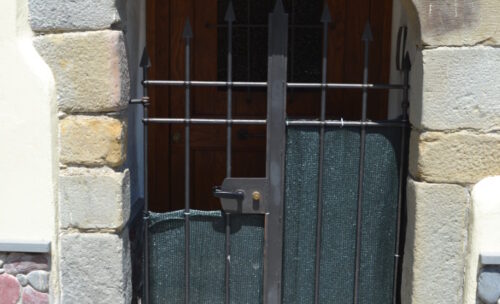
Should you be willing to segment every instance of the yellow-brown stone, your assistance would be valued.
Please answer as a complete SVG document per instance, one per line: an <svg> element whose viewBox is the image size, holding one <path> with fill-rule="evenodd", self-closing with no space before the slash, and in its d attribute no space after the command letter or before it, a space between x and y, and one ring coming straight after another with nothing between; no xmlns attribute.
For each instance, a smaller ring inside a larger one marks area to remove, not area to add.
<svg viewBox="0 0 500 304"><path fill-rule="evenodd" d="M120 166L125 161L126 147L126 126L124 122L118 119L104 116L92 117L94 116L70 116L61 120L60 125L60 144L61 148L60 155L60 162L67 165L75 165L98 166L107 165L113 167Z"/></svg>
<svg viewBox="0 0 500 304"><path fill-rule="evenodd" d="M474 184L484 178L489 176L500 175L500 135L495 133L485 134L475 133L468 131L462 131L453 133L429 132L420 133L416 132L412 133L410 145L410 160L409 169L412 176L417 180L438 183Z"/></svg>

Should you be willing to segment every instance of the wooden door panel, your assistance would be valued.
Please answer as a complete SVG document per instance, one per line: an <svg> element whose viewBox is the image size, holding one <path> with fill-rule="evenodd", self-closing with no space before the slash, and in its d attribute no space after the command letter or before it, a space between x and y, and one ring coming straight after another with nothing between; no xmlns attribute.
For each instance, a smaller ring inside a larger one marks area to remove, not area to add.
<svg viewBox="0 0 500 304"><path fill-rule="evenodd" d="M370 47L370 69L369 82L376 83L388 83L390 74L391 35L392 21L392 1L372 1L370 4L370 21L372 28L374 39ZM371 101L368 106L368 111L371 115L373 119L385 119L387 116L387 108L388 92L384 90L371 91L369 97Z"/></svg>
<svg viewBox="0 0 500 304"><path fill-rule="evenodd" d="M191 56L191 80L225 80L219 69L221 52L227 48L220 36L226 34L225 28L216 25L225 9L216 6L226 0L150 0L148 4L148 46L153 64L149 78L181 80L185 79L185 44L182 35L186 19L190 20L194 33ZM387 83L389 76L392 0L327 0L333 19L329 29L328 46L328 82L362 83L363 59L363 45L361 37L366 21L370 20L375 40L370 47L370 83ZM177 210L184 208L184 125L170 126L150 126L149 187L151 209L155 211ZM220 209L219 202L210 196L212 186L221 184L225 176L226 126L193 126L191 136L191 208L207 210ZM262 177L265 173L266 129L262 126L233 126L233 177ZM223 88L192 87L191 117L225 118L227 109L227 90ZM150 114L154 117L185 117L185 89L181 87L172 88L156 87L149 90L152 101ZM356 120L361 118L361 92L352 90L329 90L327 94L327 118ZM267 109L266 90L235 88L233 92L233 118L265 118ZM320 107L320 90L289 90L287 112L290 118L318 118ZM387 112L387 93L369 91L368 119L385 119ZM317 52L316 48L321 49L322 41L312 41L299 37L304 31L296 30L294 39L298 39L297 48L293 50L295 56L306 56ZM263 28L250 35L253 42L247 47L251 50L259 47L267 49L267 29ZM275 1L248 0L251 7L257 7L268 12ZM267 23L267 13L255 18L255 22L262 24ZM318 20L305 20L299 22L321 25ZM237 18L246 15L244 11L236 7ZM314 1L319 5L315 14L322 9L322 1ZM241 58L234 58L234 62L245 63ZM260 65L253 68L267 70L266 66ZM258 62L253 52L250 61ZM291 0L285 0L285 5L289 8ZM313 53L307 48L315 48ZM301 0L295 0L297 6Z"/></svg>

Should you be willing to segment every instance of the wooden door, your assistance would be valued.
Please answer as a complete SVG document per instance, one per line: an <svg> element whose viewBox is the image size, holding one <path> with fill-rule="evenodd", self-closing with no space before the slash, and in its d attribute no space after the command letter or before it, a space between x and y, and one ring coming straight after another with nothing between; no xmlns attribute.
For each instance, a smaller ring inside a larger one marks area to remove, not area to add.
<svg viewBox="0 0 500 304"><path fill-rule="evenodd" d="M183 28L188 17L192 25L194 36L192 43L192 80L226 80L227 31L224 25L224 14L229 0L148 0L147 44L152 63L149 79L183 80L185 76ZM331 25L328 43L328 82L362 82L363 59L363 46L361 37L366 21L370 21L375 39L371 46L370 83L387 83L389 78L392 0L327 0L333 20ZM151 210L159 212L184 209L184 126L151 125L150 129L149 146L149 189ZM237 17L233 43L234 70L233 79L237 81L267 81L267 17L275 2L268 0L233 0ZM320 18L324 2L320 0L284 0L285 8L290 15L289 82L320 82L322 40ZM191 208L202 210L220 210L220 202L211 196L212 187L221 184L226 174L226 128L222 126L191 126ZM261 126L233 126L233 177L265 177L266 129ZM224 118L226 114L226 89L197 87L192 90L191 113L192 118ZM152 117L184 117L184 88L156 87L150 89ZM349 120L361 119L361 92L346 90L328 91L327 100L327 117ZM266 91L262 89L236 89L233 94L233 118L266 118ZM288 117L319 118L320 92L313 90L295 90L288 93ZM387 118L387 92L369 92L368 118L374 120Z"/></svg>

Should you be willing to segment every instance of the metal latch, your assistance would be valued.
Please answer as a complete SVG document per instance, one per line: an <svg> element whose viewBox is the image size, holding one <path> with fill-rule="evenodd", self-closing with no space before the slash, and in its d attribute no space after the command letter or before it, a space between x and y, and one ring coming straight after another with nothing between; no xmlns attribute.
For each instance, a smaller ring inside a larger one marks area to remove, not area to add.
<svg viewBox="0 0 500 304"><path fill-rule="evenodd" d="M238 190L233 192L225 191L221 190L221 188L217 186L213 188L213 196L222 199L231 199L239 201L241 201L243 200L245 196L245 192L241 190Z"/></svg>
<svg viewBox="0 0 500 304"><path fill-rule="evenodd" d="M213 195L220 199L223 210L228 213L239 214L266 214L267 210L269 182L268 179L262 178L226 178L224 181L222 186L213 188Z"/></svg>

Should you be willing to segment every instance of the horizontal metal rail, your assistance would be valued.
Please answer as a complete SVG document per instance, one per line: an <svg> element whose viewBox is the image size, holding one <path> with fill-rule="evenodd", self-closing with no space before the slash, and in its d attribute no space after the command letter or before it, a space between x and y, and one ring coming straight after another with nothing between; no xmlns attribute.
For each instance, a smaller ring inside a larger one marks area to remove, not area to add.
<svg viewBox="0 0 500 304"><path fill-rule="evenodd" d="M339 83L288 83L287 86L289 88L302 88L319 89L323 88L332 89L376 89L397 90L402 90L406 87L404 85L394 84L361 84Z"/></svg>
<svg viewBox="0 0 500 304"><path fill-rule="evenodd" d="M182 86L205 87L267 87L268 83L266 82L239 82L217 81L193 81L171 80L148 80L143 82L146 86ZM324 88L329 89L368 89L391 90L404 90L407 86L400 84L365 84L343 83L287 83L287 88L299 88L320 89Z"/></svg>
<svg viewBox="0 0 500 304"><path fill-rule="evenodd" d="M360 127L364 126L369 127L403 127L407 126L407 123L402 121L354 121L332 120L319 121L313 120L289 120L286 122L287 126L308 126L319 127L323 126L336 127Z"/></svg>
<svg viewBox="0 0 500 304"><path fill-rule="evenodd" d="M217 81L194 81L172 80L149 80L147 81L143 81L144 85L151 86L182 86L205 87L263 87L267 87L267 82L239 82Z"/></svg>
<svg viewBox="0 0 500 304"><path fill-rule="evenodd" d="M404 121L355 121L333 120L327 120L323 121L317 120L286 120L286 126L304 126L319 127L323 126L332 127L360 127L364 126L369 127L405 127L409 124ZM148 118L143 120L143 122L157 124L175 124L198 125L266 125L268 120L262 119L221 119L199 118L193 118L189 119L181 118Z"/></svg>
<svg viewBox="0 0 500 304"><path fill-rule="evenodd" d="M237 28L251 29L254 28L268 28L268 24L236 24L232 27ZM310 29L321 29L323 25L296 24L298 25L291 24L290 23L289 28ZM205 26L208 28L226 28L229 26L226 24L215 24L207 23Z"/></svg>
<svg viewBox="0 0 500 304"><path fill-rule="evenodd" d="M266 120L248 119L224 119L192 118L188 119L184 118L150 118L142 120L146 123L165 124L177 124L200 125L259 125L266 125L267 121Z"/></svg>

